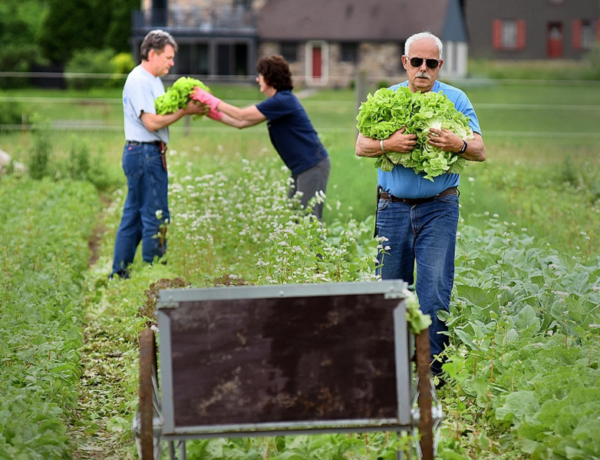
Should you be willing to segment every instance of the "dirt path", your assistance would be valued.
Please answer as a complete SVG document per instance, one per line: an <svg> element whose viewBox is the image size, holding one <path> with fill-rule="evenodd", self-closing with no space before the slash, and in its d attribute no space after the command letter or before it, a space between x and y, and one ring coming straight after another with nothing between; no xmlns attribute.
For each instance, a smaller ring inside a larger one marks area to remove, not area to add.
<svg viewBox="0 0 600 460"><path fill-rule="evenodd" d="M130 421L124 419L117 410L126 404L122 389L127 363L124 357L130 346L115 339L113 333L107 329L110 322L98 320L102 313L95 290L99 281L89 275L83 290L89 294L83 299L85 312L84 318L83 343L81 350L81 376L78 389L79 397L77 408L71 415L68 434L73 445L72 452L73 460L125 460L137 458L132 454L132 443L123 440L127 435L124 428ZM93 268L100 258L101 248L106 234L105 211L111 204L109 197L101 196L103 210L98 216L96 226L90 236L88 244L90 255L88 266L89 273L93 273Z"/></svg>

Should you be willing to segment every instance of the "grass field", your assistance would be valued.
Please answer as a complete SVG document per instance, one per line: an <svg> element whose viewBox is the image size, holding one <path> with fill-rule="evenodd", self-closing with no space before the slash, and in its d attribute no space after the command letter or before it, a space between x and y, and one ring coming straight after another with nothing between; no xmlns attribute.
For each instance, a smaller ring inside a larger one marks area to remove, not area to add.
<svg viewBox="0 0 600 460"><path fill-rule="evenodd" d="M5 92L0 97L12 104L16 98L50 126L36 132L0 131L0 147L25 163L42 147L51 153L50 177L38 182L16 176L0 177L4 237L0 242L0 297L11 308L0 308L7 341L0 343L1 377L10 381L0 387L0 396L24 394L17 405L6 397L0 398L0 458L49 458L49 451L79 459L134 459L134 450L129 428L137 402L137 335L151 318L150 285L159 279L182 277L197 286L221 284L243 279L253 284L353 281L372 278L372 258L377 250L371 237L376 175L371 161L354 156L356 104L351 90L319 91L302 101L331 155L332 166L324 228L297 217L284 200L286 172L272 148L264 125L239 132L207 120L177 123L171 131L171 207L177 219L169 230L169 265L149 268L137 262L130 282L110 283L106 280L126 184L119 166L123 140L119 90L88 92ZM586 459L600 456L597 440L600 355L598 349L600 278L598 247L600 220L600 85L512 82L459 82L473 102L482 126L488 161L470 165L461 178L461 210L452 314L449 318L453 345L446 370L450 382L440 394L445 412L440 459ZM388 436L336 436L205 441L190 448L189 459L252 458L289 459L394 458ZM21 325L38 321L39 311L48 309L56 334L74 334L73 354L49 350L43 337L48 328L35 332ZM102 180L105 211L98 214L99 200L89 181L60 181L87 150L93 163L86 171L108 176ZM214 93L241 106L257 102L262 96L252 87L214 86ZM97 258L85 272L87 239ZM49 288L40 290L26 266ZM36 423L52 414L51 425ZM49 365L59 378L47 376ZM30 377L36 372L43 384ZM68 365L58 362L64 354Z"/></svg>
<svg viewBox="0 0 600 460"><path fill-rule="evenodd" d="M535 234L571 251L582 244L576 233L584 232L593 238L597 248L597 220L585 217L585 209L580 210L581 218L574 217L570 205L577 206L578 197L586 196L585 201L593 200L600 192L600 131L600 85L593 82L487 81L458 81L473 102L483 131L488 160L482 164L470 164L461 182L463 215L467 222L473 222L473 214L496 213L525 227L525 214L534 215ZM65 157L75 141L83 140L102 159L114 182L125 182L119 166L123 139L119 89L81 91L5 91L3 98L17 98L26 108L51 124L51 140L57 157ZM376 172L371 160L357 158L354 154L356 101L351 90L323 90L304 98L302 102L332 158L332 168L325 221L352 216L362 220L372 214L375 200ZM172 127L171 148L193 154L213 154L230 159L238 153L254 162L276 154L271 146L264 124L240 132L207 119L181 121ZM35 142L30 132L0 132L0 147L23 162ZM240 106L256 103L263 97L254 86L212 85L215 94ZM569 183L565 197L570 203L552 203L551 197L533 210L527 199L547 188L546 181L562 184ZM554 225L558 214L570 216L568 230ZM575 224L572 218L582 220Z"/></svg>

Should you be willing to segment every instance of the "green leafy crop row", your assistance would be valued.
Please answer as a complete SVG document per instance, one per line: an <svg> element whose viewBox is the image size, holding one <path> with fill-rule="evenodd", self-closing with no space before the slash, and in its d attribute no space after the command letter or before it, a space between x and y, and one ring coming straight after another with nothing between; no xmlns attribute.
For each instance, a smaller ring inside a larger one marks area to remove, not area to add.
<svg viewBox="0 0 600 460"><path fill-rule="evenodd" d="M0 180L0 213L3 217L0 221L0 308L0 442L0 459L31 460L54 458L67 458L66 418L77 402L76 383L79 378L79 350L81 343L81 322L80 287L89 256L87 243L94 224L94 216L98 206L98 195L89 183L34 181L3 176Z"/></svg>
<svg viewBox="0 0 600 460"><path fill-rule="evenodd" d="M597 434L600 430L600 348L600 258L586 266L551 249L536 247L535 240L511 225L490 217L487 228L462 227L459 241L455 301L452 313L447 319L454 338L454 348L449 352L450 362L444 366L452 381L447 392L451 418L448 428L452 435L474 446L473 438L464 439L464 431L478 431L487 454L479 453L479 458L498 458L501 452L521 452L519 458L591 459L600 457L600 443Z"/></svg>

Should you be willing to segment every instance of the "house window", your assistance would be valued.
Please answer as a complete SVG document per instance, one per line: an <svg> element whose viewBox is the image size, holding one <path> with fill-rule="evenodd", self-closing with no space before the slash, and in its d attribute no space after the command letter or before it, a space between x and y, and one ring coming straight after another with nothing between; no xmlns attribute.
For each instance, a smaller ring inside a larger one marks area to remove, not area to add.
<svg viewBox="0 0 600 460"><path fill-rule="evenodd" d="M581 32L581 48L587 50L592 48L595 42L595 26L594 21L588 20L586 21L582 21Z"/></svg>
<svg viewBox="0 0 600 460"><path fill-rule="evenodd" d="M525 48L525 21L512 19L507 19L505 20L495 20L493 23L492 34L493 32L493 48L499 50L519 50Z"/></svg>
<svg viewBox="0 0 600 460"><path fill-rule="evenodd" d="M252 1L253 0L234 0L233 4L234 4L235 7L242 7L246 9L248 9L251 7Z"/></svg>
<svg viewBox="0 0 600 460"><path fill-rule="evenodd" d="M297 43L291 42L284 42L280 44L280 53L284 58L287 62L293 62L297 61L297 50L298 48Z"/></svg>
<svg viewBox="0 0 600 460"><path fill-rule="evenodd" d="M355 63L357 61L358 53L358 43L341 43L340 60L343 62Z"/></svg>
<svg viewBox="0 0 600 460"><path fill-rule="evenodd" d="M516 48L517 44L517 21L513 20L502 21L502 37L501 44L502 48L507 49Z"/></svg>

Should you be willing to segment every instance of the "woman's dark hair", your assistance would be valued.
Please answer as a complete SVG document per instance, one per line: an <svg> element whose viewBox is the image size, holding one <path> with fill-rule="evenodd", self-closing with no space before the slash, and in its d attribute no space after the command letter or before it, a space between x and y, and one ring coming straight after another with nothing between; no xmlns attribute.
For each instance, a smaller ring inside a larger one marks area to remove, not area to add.
<svg viewBox="0 0 600 460"><path fill-rule="evenodd" d="M281 55L274 55L272 56L264 57L259 60L257 64L257 72L262 75L266 83L277 90L292 90L293 88L291 73L288 62Z"/></svg>

